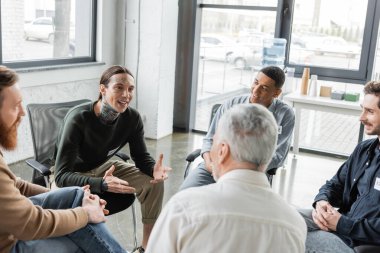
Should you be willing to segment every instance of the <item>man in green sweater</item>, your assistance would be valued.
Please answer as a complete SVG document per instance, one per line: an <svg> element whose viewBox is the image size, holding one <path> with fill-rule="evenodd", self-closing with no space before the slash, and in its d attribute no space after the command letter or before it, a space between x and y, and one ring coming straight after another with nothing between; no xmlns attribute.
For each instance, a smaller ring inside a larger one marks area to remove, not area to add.
<svg viewBox="0 0 380 253"><path fill-rule="evenodd" d="M95 195L91 194L88 186L82 187L72 187L50 191L46 188L27 182L16 177L9 168L0 152L0 253L39 252L52 252L56 253L79 252L102 252L106 253L113 252L126 252L115 240L106 228L104 214L108 211L104 209L106 202ZM2 149L13 150L17 143L17 129L25 112L22 106L22 97L17 83L18 78L15 72L3 66L0 66L0 145Z"/></svg>
<svg viewBox="0 0 380 253"><path fill-rule="evenodd" d="M135 86L133 76L129 70L121 66L112 66L104 71L100 80L99 97L97 101L83 104L73 108L67 114L57 141L57 148L55 158L55 182L58 187L90 185L91 190L107 201L107 207L111 214L124 210L134 201L134 192L141 205L143 228L143 235L142 246L135 252L143 252L154 224L161 210L163 198L164 187L163 182L167 177L167 171L171 169L162 165L162 154L156 163L147 151L144 139L143 123L139 113L128 105L132 99ZM131 156L135 164L131 164L121 161L109 159L118 151L128 143Z"/></svg>

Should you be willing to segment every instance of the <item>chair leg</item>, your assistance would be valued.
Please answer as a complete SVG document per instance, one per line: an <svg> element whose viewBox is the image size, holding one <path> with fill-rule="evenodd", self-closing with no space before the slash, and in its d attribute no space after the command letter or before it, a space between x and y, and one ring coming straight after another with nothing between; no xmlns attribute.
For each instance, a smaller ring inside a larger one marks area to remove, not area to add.
<svg viewBox="0 0 380 253"><path fill-rule="evenodd" d="M132 210L133 225L134 235L134 249L131 251L133 252L137 249L138 245L137 238L137 228L136 211L135 203L136 199L132 204L131 208Z"/></svg>
<svg viewBox="0 0 380 253"><path fill-rule="evenodd" d="M268 175L268 180L270 184L271 187L272 185L273 175Z"/></svg>
<svg viewBox="0 0 380 253"><path fill-rule="evenodd" d="M184 179L186 179L187 175L188 175L191 163L192 162L187 162L187 163L184 174Z"/></svg>
<svg viewBox="0 0 380 253"><path fill-rule="evenodd" d="M46 187L50 189L51 188L50 179L49 181L49 176L44 176L44 179Z"/></svg>

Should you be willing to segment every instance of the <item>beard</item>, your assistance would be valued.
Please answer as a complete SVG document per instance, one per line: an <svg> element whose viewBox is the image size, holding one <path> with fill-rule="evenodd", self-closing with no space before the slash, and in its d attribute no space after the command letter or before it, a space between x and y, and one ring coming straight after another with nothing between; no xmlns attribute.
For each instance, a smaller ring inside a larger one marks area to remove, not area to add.
<svg viewBox="0 0 380 253"><path fill-rule="evenodd" d="M372 125L374 124L370 124L366 121L364 121L360 122L364 125L364 130L365 134L370 135L376 135L380 136L380 127L379 125L377 126ZM371 129L367 129L368 126Z"/></svg>
<svg viewBox="0 0 380 253"><path fill-rule="evenodd" d="M16 148L17 144L17 128L21 120L21 117L18 117L16 121L9 127L6 127L3 122L0 122L0 145L6 150L13 150Z"/></svg>

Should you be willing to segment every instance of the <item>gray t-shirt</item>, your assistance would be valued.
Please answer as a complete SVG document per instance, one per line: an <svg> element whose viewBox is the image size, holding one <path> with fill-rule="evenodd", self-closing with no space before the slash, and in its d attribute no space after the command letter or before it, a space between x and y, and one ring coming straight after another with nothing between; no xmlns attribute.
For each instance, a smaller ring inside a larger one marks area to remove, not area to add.
<svg viewBox="0 0 380 253"><path fill-rule="evenodd" d="M270 163L267 168L269 169L281 167L283 165L291 144L291 138L294 127L295 120L295 116L292 108L281 100L274 98L272 104L267 108L272 112L275 119L278 125L278 136L277 147L275 152ZM211 148L212 144L212 138L215 133L217 125L223 113L235 105L240 104L249 103L250 95L244 95L235 97L227 101L219 108L214 117L209 128L208 132L206 136L203 140L203 144L201 153L209 152Z"/></svg>

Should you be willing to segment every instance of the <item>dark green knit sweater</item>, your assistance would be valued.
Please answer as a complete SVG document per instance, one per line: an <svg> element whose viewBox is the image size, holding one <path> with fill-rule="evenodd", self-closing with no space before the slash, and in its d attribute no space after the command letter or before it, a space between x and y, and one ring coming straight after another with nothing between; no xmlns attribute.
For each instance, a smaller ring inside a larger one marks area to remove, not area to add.
<svg viewBox="0 0 380 253"><path fill-rule="evenodd" d="M85 172L93 169L101 165L109 159L120 149L126 144L129 143L131 157L139 169L144 173L151 176L155 162L147 151L144 139L143 123L139 113L134 109L129 107L125 112L121 114L112 125L106 125L101 122L93 110L95 102L89 102L73 108L67 113L57 141L57 148L55 154L55 181L58 187L73 186L81 186L89 184L92 192L100 193L102 178L90 177L81 175L74 172Z"/></svg>

